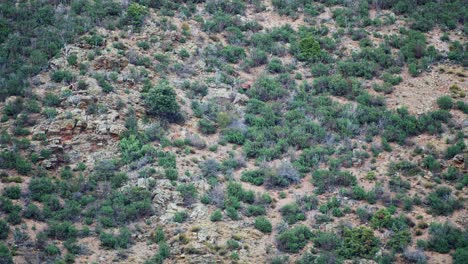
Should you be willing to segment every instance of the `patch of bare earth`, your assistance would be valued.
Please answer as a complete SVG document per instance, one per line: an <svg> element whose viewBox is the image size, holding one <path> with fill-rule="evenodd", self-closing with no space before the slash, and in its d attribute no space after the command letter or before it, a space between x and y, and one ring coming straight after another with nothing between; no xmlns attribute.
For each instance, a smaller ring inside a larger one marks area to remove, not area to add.
<svg viewBox="0 0 468 264"><path fill-rule="evenodd" d="M468 93L468 79L463 76L468 76L468 71L460 67L456 67L443 65L444 66L438 66L438 70L433 70L429 72L423 72L419 77L411 77L406 70L402 75L403 80L400 84L395 86L394 92L386 97L386 102L388 107L394 109L402 107L406 107L410 113L419 115L437 109L436 99L442 96L451 94L450 90L450 86L457 85L463 92ZM457 100L468 102L468 98L466 96ZM445 70L441 71L440 68L448 68Z"/></svg>

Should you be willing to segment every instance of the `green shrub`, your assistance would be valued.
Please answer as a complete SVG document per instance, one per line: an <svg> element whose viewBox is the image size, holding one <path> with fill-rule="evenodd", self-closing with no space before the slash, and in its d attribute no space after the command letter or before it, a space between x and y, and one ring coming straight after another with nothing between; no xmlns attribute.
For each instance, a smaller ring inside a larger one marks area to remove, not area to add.
<svg viewBox="0 0 468 264"><path fill-rule="evenodd" d="M94 171L93 176L96 180L101 181L107 181L114 177L115 173L117 169L115 162L116 161L110 160L101 160L97 161L94 167Z"/></svg>
<svg viewBox="0 0 468 264"><path fill-rule="evenodd" d="M169 121L179 121L182 117L180 111L180 107L177 102L176 98L176 94L174 90L167 81L161 81L154 87L150 88L148 92L144 96L147 113L153 116L157 116L165 119Z"/></svg>
<svg viewBox="0 0 468 264"><path fill-rule="evenodd" d="M298 226L294 227L281 233L277 236L277 240L278 248L282 251L290 253L297 253L303 248L304 248L313 235L309 228L303 225Z"/></svg>
<svg viewBox="0 0 468 264"><path fill-rule="evenodd" d="M222 214L221 210L218 209L216 210L211 214L210 219L213 222L217 222L222 220Z"/></svg>
<svg viewBox="0 0 468 264"><path fill-rule="evenodd" d="M132 3L128 6L127 10L127 14L126 17L127 23L131 24L136 27L138 27L142 26L144 20L148 13L148 9L144 6L137 3Z"/></svg>
<svg viewBox="0 0 468 264"><path fill-rule="evenodd" d="M11 187L6 187L4 190L4 196L5 196L11 199L19 199L21 196L21 190L20 186L9 186Z"/></svg>
<svg viewBox="0 0 468 264"><path fill-rule="evenodd" d="M299 221L302 221L306 219L305 215L300 208L297 203L293 203L283 206L280 210L281 214L285 222L289 224L293 224Z"/></svg>
<svg viewBox="0 0 468 264"><path fill-rule="evenodd" d="M41 220L42 218L42 214L40 208L36 205L32 203L30 203L26 208L23 214L24 217L30 219Z"/></svg>
<svg viewBox="0 0 468 264"><path fill-rule="evenodd" d="M372 258L377 251L378 251L379 241L374 235L373 231L370 229L362 226L351 229L345 227L343 234L343 246L340 251L343 256L347 258L359 257L366 258Z"/></svg>
<svg viewBox="0 0 468 264"><path fill-rule="evenodd" d="M468 234L467 230L463 231L449 223L446 222L442 224L438 223L432 223L429 228L429 236L428 245L429 249L437 252L446 254L451 250L468 246Z"/></svg>
<svg viewBox="0 0 468 264"><path fill-rule="evenodd" d="M318 58L320 56L321 52L320 44L318 42L313 36L307 36L309 37L302 38L299 42L299 54L298 59L306 61Z"/></svg>
<svg viewBox="0 0 468 264"><path fill-rule="evenodd" d="M48 237L61 240L66 240L72 238L76 238L78 234L78 231L74 225L70 222L64 221L66 222L50 222L48 228L46 232Z"/></svg>
<svg viewBox="0 0 468 264"><path fill-rule="evenodd" d="M448 110L452 109L453 105L453 101L451 97L449 96L442 96L437 99L437 103L439 107L439 108L443 109Z"/></svg>
<svg viewBox="0 0 468 264"><path fill-rule="evenodd" d="M311 72L314 77L326 76L329 75L332 69L332 68L330 65L321 63L316 63L312 65L311 66Z"/></svg>
<svg viewBox="0 0 468 264"><path fill-rule="evenodd" d="M173 221L179 223L185 222L188 217L188 215L186 211L179 211L181 212L177 212L174 214Z"/></svg>
<svg viewBox="0 0 468 264"><path fill-rule="evenodd" d="M240 180L243 181L251 183L258 186L263 184L263 183L265 179L265 170L260 169L256 169L258 170L244 171L242 172Z"/></svg>
<svg viewBox="0 0 468 264"><path fill-rule="evenodd" d="M166 239L164 231L161 227L157 227L155 231L154 232L151 237L153 241L153 242L158 243L165 241Z"/></svg>
<svg viewBox="0 0 468 264"><path fill-rule="evenodd" d="M224 59L229 63L237 63L246 56L245 53L244 48L236 46L226 46L221 50L221 54Z"/></svg>
<svg viewBox="0 0 468 264"><path fill-rule="evenodd" d="M403 252L403 251L410 243L412 239L411 238L411 233L409 229L407 228L402 228L404 229L395 230L391 233L390 237L387 243L388 246L397 252Z"/></svg>
<svg viewBox="0 0 468 264"><path fill-rule="evenodd" d="M174 181L178 179L178 171L176 169L168 168L169 169L165 169L164 172L166 178L172 181Z"/></svg>
<svg viewBox="0 0 468 264"><path fill-rule="evenodd" d="M47 106L52 107L56 107L60 105L60 101L61 101L59 97L55 94L51 93L45 93L43 100L43 103Z"/></svg>
<svg viewBox="0 0 468 264"><path fill-rule="evenodd" d="M8 238L10 231L9 224L2 219L0 219L0 240L4 240L4 239Z"/></svg>
<svg viewBox="0 0 468 264"><path fill-rule="evenodd" d="M441 176L443 179L451 181L454 181L461 178L462 177L461 173L459 173L458 169L454 167L450 166L447 170L447 172L446 173L442 173Z"/></svg>
<svg viewBox="0 0 468 264"><path fill-rule="evenodd" d="M54 193L55 191L55 186L49 178L44 177L42 178L34 178L30 181L29 185L29 189L30 193L32 199L38 201L44 201L47 196Z"/></svg>
<svg viewBox="0 0 468 264"><path fill-rule="evenodd" d="M468 247L463 247L465 248L457 248L453 254L452 255L453 260L453 264L461 264L465 263L468 258Z"/></svg>
<svg viewBox="0 0 468 264"><path fill-rule="evenodd" d="M340 186L344 187L353 186L357 183L356 177L352 174L350 172L344 171L317 170L312 174L312 182L316 188L315 192L320 194L335 187Z"/></svg>
<svg viewBox="0 0 468 264"><path fill-rule="evenodd" d="M116 189L122 187L128 180L128 178L127 174L123 172L118 172L120 173L116 173L110 180L111 185L113 189Z"/></svg>
<svg viewBox="0 0 468 264"><path fill-rule="evenodd" d="M64 70L56 70L58 71L54 71L51 75L51 79L55 82L60 82L64 81L64 82L68 83L72 82L74 77L71 72Z"/></svg>
<svg viewBox="0 0 468 264"><path fill-rule="evenodd" d="M267 70L271 73L275 74L276 73L283 73L286 71L283 64L281 60L277 58L272 58L274 59L271 59L267 67Z"/></svg>
<svg viewBox="0 0 468 264"><path fill-rule="evenodd" d="M126 229L125 227L119 230L119 234L118 235L108 234L110 233L101 232L99 238L103 247L111 249L117 249L121 248L124 249L128 248L131 242L131 234L127 227Z"/></svg>
<svg viewBox="0 0 468 264"><path fill-rule="evenodd" d="M14 264L12 255L9 249L5 244L1 243L0 244L0 263L9 264Z"/></svg>
<svg viewBox="0 0 468 264"><path fill-rule="evenodd" d="M67 57L67 61L69 65L76 66L78 62L78 58L76 54L74 53L72 54L71 54Z"/></svg>
<svg viewBox="0 0 468 264"><path fill-rule="evenodd" d="M446 151L445 156L446 159L450 159L454 157L456 155L463 152L463 150L467 147L462 139L454 144L448 147L447 147Z"/></svg>
<svg viewBox="0 0 468 264"><path fill-rule="evenodd" d="M201 165L199 165L201 172L202 176L206 178L210 178L217 177L217 176L221 170L221 166L218 161L217 161L214 159L207 159L207 160L199 164Z"/></svg>
<svg viewBox="0 0 468 264"><path fill-rule="evenodd" d="M216 128L215 123L207 119L203 118L198 123L198 127L201 133L207 135L216 133Z"/></svg>
<svg viewBox="0 0 468 264"><path fill-rule="evenodd" d="M196 199L198 196L198 192L195 186L191 183L186 183L188 184L182 184L178 185L177 189L180 193L185 203L189 205L193 203Z"/></svg>
<svg viewBox="0 0 468 264"><path fill-rule="evenodd" d="M462 203L451 195L452 191L449 187L443 186L442 187L438 187L435 191L430 193L427 197L425 202L429 208L429 212L434 215L451 215L454 211L462 208L463 207Z"/></svg>
<svg viewBox="0 0 468 264"><path fill-rule="evenodd" d="M45 248L44 250L47 255L52 256L60 255L61 253L59 248L54 244L48 244Z"/></svg>
<svg viewBox="0 0 468 264"><path fill-rule="evenodd" d="M334 251L340 248L342 244L342 238L337 235L333 233L325 232L317 232L312 240L314 242L314 246L322 250L329 251Z"/></svg>
<svg viewBox="0 0 468 264"><path fill-rule="evenodd" d="M360 60L356 61L350 60L345 60L347 61L342 61L338 62L337 66L339 71L343 76L348 77L362 77L367 79L371 79L376 74L376 70L377 66L375 63L365 60Z"/></svg>
<svg viewBox="0 0 468 264"><path fill-rule="evenodd" d="M265 215L266 213L266 212L265 208L261 205L248 205L245 212L246 216L256 216Z"/></svg>
<svg viewBox="0 0 468 264"><path fill-rule="evenodd" d="M6 219L8 223L10 223L12 225L16 225L20 224L22 220L19 211L14 211L10 213Z"/></svg>
<svg viewBox="0 0 468 264"><path fill-rule="evenodd" d="M283 188L299 182L301 177L299 173L295 167L289 162L282 162L277 169L276 172L272 172L267 174L266 177L266 181L268 186L271 187L278 187Z"/></svg>
<svg viewBox="0 0 468 264"><path fill-rule="evenodd" d="M424 158L422 163L424 168L425 168L431 171L432 172L436 172L440 171L441 167L441 164L433 157L435 156L429 155Z"/></svg>
<svg viewBox="0 0 468 264"><path fill-rule="evenodd" d="M264 233L271 233L272 229L272 225L270 221L266 217L262 216L258 216L260 217L255 218L254 225L254 227Z"/></svg>
<svg viewBox="0 0 468 264"><path fill-rule="evenodd" d="M228 128L223 130L223 136L229 143L241 145L245 143L246 137L245 132L240 129L232 128Z"/></svg>
<svg viewBox="0 0 468 264"><path fill-rule="evenodd" d="M260 78L256 80L251 89L248 90L247 94L252 98L264 101L276 100L286 95L286 92L277 81L271 78L265 76L261 76Z"/></svg>
<svg viewBox="0 0 468 264"><path fill-rule="evenodd" d="M314 90L318 93L323 93L328 92L336 96L344 96L350 94L352 91L352 87L353 83L342 76L338 74L336 74L329 76L322 76L315 79L313 83Z"/></svg>
<svg viewBox="0 0 468 264"><path fill-rule="evenodd" d="M226 214L230 219L235 220L239 220L240 217L238 213L237 208L233 207L227 207L226 210Z"/></svg>

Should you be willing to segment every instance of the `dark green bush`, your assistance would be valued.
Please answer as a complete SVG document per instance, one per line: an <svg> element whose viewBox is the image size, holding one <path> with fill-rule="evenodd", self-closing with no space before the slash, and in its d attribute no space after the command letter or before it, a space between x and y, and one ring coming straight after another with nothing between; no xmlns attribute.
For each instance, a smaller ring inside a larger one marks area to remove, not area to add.
<svg viewBox="0 0 468 264"><path fill-rule="evenodd" d="M442 96L437 99L437 103L439 107L439 108L443 109L448 110L452 109L453 105L453 101L451 97L449 96Z"/></svg>
<svg viewBox="0 0 468 264"><path fill-rule="evenodd" d="M76 66L78 62L78 58L76 54L74 53L72 54L70 54L67 58L67 60L68 64L72 66Z"/></svg>
<svg viewBox="0 0 468 264"><path fill-rule="evenodd" d="M289 224L293 224L299 221L302 221L306 219L305 215L302 211L297 203L293 203L283 206L280 210L281 214L285 222Z"/></svg>
<svg viewBox="0 0 468 264"><path fill-rule="evenodd" d="M0 244L0 263L9 264L14 264L14 263L13 259L12 254L9 249L5 244L1 243Z"/></svg>
<svg viewBox="0 0 468 264"><path fill-rule="evenodd" d="M282 62L279 58L274 58L272 59L271 59L267 67L267 69L269 72L274 74L279 73L284 73L286 70Z"/></svg>
<svg viewBox="0 0 468 264"><path fill-rule="evenodd" d="M403 252L403 251L410 243L412 239L410 230L407 228L402 228L404 229L393 230L387 243L387 244L391 249L396 251L397 252Z"/></svg>
<svg viewBox="0 0 468 264"><path fill-rule="evenodd" d="M179 211L181 212L176 212L173 217L173 221L179 223L185 222L188 217L188 215L186 211Z"/></svg>
<svg viewBox="0 0 468 264"><path fill-rule="evenodd" d="M435 156L430 155L428 156L426 156L423 160L423 167L433 172L437 172L440 171L441 167L440 163L433 157Z"/></svg>
<svg viewBox="0 0 468 264"><path fill-rule="evenodd" d="M186 183L188 184L181 184L177 186L177 189L180 193L184 201L187 205L194 203L198 196L198 192L195 186L191 183Z"/></svg>
<svg viewBox="0 0 468 264"><path fill-rule="evenodd" d="M178 176L178 171L176 169L168 168L169 169L165 169L164 172L165 177L170 180L173 181L177 180Z"/></svg>
<svg viewBox="0 0 468 264"><path fill-rule="evenodd" d="M217 177L221 170L221 166L218 161L217 161L214 159L207 159L207 160L203 162L200 164L200 168L202 176L206 178L210 178Z"/></svg>
<svg viewBox="0 0 468 264"><path fill-rule="evenodd" d="M261 76L260 78L256 80L251 89L248 90L247 94L252 98L264 101L276 100L286 95L286 92L277 81L271 78L265 76Z"/></svg>
<svg viewBox="0 0 468 264"><path fill-rule="evenodd" d="M210 219L213 222L217 222L222 220L222 214L221 210L218 209L216 210L211 214Z"/></svg>
<svg viewBox="0 0 468 264"><path fill-rule="evenodd" d="M448 147L447 147L446 151L445 156L446 159L450 159L454 157L456 155L463 152L463 150L467 147L462 139L454 144Z"/></svg>
<svg viewBox="0 0 468 264"><path fill-rule="evenodd" d="M125 227L119 230L119 234L118 235L108 234L110 233L101 232L99 238L103 247L111 249L117 249L121 248L124 249L128 248L131 242L131 234L127 227L126 229Z"/></svg>
<svg viewBox="0 0 468 264"><path fill-rule="evenodd" d="M52 256L60 255L61 253L59 248L54 244L48 244L45 248L44 250L47 255Z"/></svg>
<svg viewBox="0 0 468 264"><path fill-rule="evenodd" d="M312 65L311 66L311 72L314 77L327 76L331 72L332 68L330 65L321 63L316 63Z"/></svg>
<svg viewBox="0 0 468 264"><path fill-rule="evenodd" d="M226 46L221 50L221 54L222 56L227 62L232 63L237 63L246 56L245 53L244 48L236 46Z"/></svg>
<svg viewBox="0 0 468 264"><path fill-rule="evenodd" d="M60 82L64 81L64 82L68 83L72 82L74 77L73 77L72 73L66 70L56 70L58 71L54 71L51 75L51 79L55 82Z"/></svg>
<svg viewBox="0 0 468 264"><path fill-rule="evenodd" d="M256 218L255 219L254 224L255 228L259 230L264 233L271 233L272 229L272 225L270 221L265 217L264 216L260 216Z"/></svg>
<svg viewBox="0 0 468 264"><path fill-rule="evenodd" d="M340 248L342 244L342 238L337 235L333 233L325 232L317 232L313 238L312 240L314 243L314 247L322 249L320 250L330 251L334 251Z"/></svg>
<svg viewBox="0 0 468 264"><path fill-rule="evenodd" d="M36 205L32 203L28 205L23 213L23 216L26 218L30 219L41 220L42 218L42 213L39 207Z"/></svg>
<svg viewBox="0 0 468 264"><path fill-rule="evenodd" d="M450 215L456 210L463 208L462 203L451 195L452 191L449 187L444 186L438 187L435 191L430 193L427 197L425 202L429 208L429 212L434 215Z"/></svg>
<svg viewBox="0 0 468 264"><path fill-rule="evenodd" d="M198 123L198 127L201 133L207 135L216 133L216 127L215 123L207 119L203 118Z"/></svg>
<svg viewBox="0 0 468 264"><path fill-rule="evenodd" d="M340 171L320 170L316 170L312 175L312 182L316 188L315 192L320 194L326 191L339 186L345 187L352 186L356 185L357 181L354 175L347 171Z"/></svg>
<svg viewBox="0 0 468 264"><path fill-rule="evenodd" d="M148 13L148 9L144 6L137 3L132 3L128 6L127 11L126 20L128 24L130 24L136 27L141 27L144 21L144 20Z"/></svg>
<svg viewBox="0 0 468 264"><path fill-rule="evenodd" d="M226 210L226 214L230 219L235 220L239 220L240 218L239 214L238 213L237 208L233 207L227 207Z"/></svg>
<svg viewBox="0 0 468 264"><path fill-rule="evenodd" d="M307 61L317 59L321 54L321 49L320 45L316 39L312 36L307 36L309 37L302 38L299 42L299 51L298 58L301 60Z"/></svg>
<svg viewBox="0 0 468 264"><path fill-rule="evenodd" d="M48 228L46 232L48 237L61 240L66 240L72 238L76 238L78 234L78 230L76 228L71 222L66 221L64 222L50 222Z"/></svg>
<svg viewBox="0 0 468 264"><path fill-rule="evenodd" d="M4 196L5 196L11 199L19 199L21 196L21 190L20 186L9 186L11 187L6 187L4 190Z"/></svg>
<svg viewBox="0 0 468 264"><path fill-rule="evenodd" d="M428 245L429 249L441 253L447 253L454 249L466 247L468 246L468 234L467 230L463 231L449 223L446 222L442 224L438 223L432 223L429 228L429 236Z"/></svg>
<svg viewBox="0 0 468 264"><path fill-rule="evenodd" d="M32 199L38 201L44 201L47 197L55 192L55 184L48 178L44 177L42 178L34 178L30 181L29 185L29 189L30 193Z"/></svg>
<svg viewBox="0 0 468 264"><path fill-rule="evenodd" d="M351 229L347 228L343 229L343 246L340 251L343 256L347 258L359 257L368 258L372 258L378 250L379 242L378 238L375 237L372 230L363 226Z"/></svg>
<svg viewBox="0 0 468 264"><path fill-rule="evenodd" d="M468 114L468 103L466 103L462 101L457 101L456 104L456 108L466 114Z"/></svg>
<svg viewBox="0 0 468 264"><path fill-rule="evenodd" d="M242 172L240 180L243 181L249 182L255 185L262 185L264 182L266 174L265 170L260 169L256 169L258 170L244 171Z"/></svg>
<svg viewBox="0 0 468 264"><path fill-rule="evenodd" d="M155 231L153 232L151 237L153 241L153 242L158 243L162 242L166 240L166 237L163 229L161 228L163 227L157 227Z"/></svg>
<svg viewBox="0 0 468 264"><path fill-rule="evenodd" d="M453 254L452 255L453 260L453 264L463 264L468 258L468 247L463 247L465 248L457 248Z"/></svg>
<svg viewBox="0 0 468 264"><path fill-rule="evenodd" d="M2 219L0 219L0 240L4 240L4 239L8 238L10 232L10 228L7 222L6 222Z"/></svg>
<svg viewBox="0 0 468 264"><path fill-rule="evenodd" d="M344 96L350 94L352 91L352 82L344 78L338 74L328 76L323 76L319 77L314 80L313 85L315 92L319 93L323 93L328 92L333 95L340 96Z"/></svg>
<svg viewBox="0 0 468 264"><path fill-rule="evenodd" d="M277 240L278 248L282 251L290 253L297 253L303 248L304 248L313 235L309 228L303 225L298 226L294 227L281 233L277 236Z"/></svg>
<svg viewBox="0 0 468 264"><path fill-rule="evenodd" d="M261 205L248 205L246 209L245 215L248 216L256 216L265 215L266 213L266 212L265 208Z"/></svg>
<svg viewBox="0 0 468 264"><path fill-rule="evenodd" d="M208 13L214 14L218 12L224 12L233 15L243 15L245 11L245 3L239 0L211 0L206 2L205 9Z"/></svg>
<svg viewBox="0 0 468 264"><path fill-rule="evenodd" d="M241 145L245 143L246 137L245 132L240 129L232 128L227 128L222 131L222 132L225 139L230 143Z"/></svg>
<svg viewBox="0 0 468 264"><path fill-rule="evenodd" d="M275 188L279 187L282 188L287 187L292 184L298 183L299 182L301 177L298 171L293 166L290 162L282 162L277 169L276 172L269 173L266 175L266 179L267 185L271 188Z"/></svg>
<svg viewBox="0 0 468 264"><path fill-rule="evenodd" d="M172 122L181 120L182 116L180 112L180 107L177 102L176 98L176 94L174 90L167 81L161 81L154 87L150 88L148 92L144 96L147 113L153 116L157 116Z"/></svg>

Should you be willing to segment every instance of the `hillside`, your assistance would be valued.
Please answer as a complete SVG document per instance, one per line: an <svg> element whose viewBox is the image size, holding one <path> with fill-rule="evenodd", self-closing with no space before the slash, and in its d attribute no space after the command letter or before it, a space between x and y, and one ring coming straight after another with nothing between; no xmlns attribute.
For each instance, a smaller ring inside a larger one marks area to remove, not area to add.
<svg viewBox="0 0 468 264"><path fill-rule="evenodd" d="M351 0L161 0L117 1L109 0L37 1L3 1L0 5L0 263L301 263L465 263L468 258L468 171L467 143L468 128L467 13L465 1Z"/></svg>

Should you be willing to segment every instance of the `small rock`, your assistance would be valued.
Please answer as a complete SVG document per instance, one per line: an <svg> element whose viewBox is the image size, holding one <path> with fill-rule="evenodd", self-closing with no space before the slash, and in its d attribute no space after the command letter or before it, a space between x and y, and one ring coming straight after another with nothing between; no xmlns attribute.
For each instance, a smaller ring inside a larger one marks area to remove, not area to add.
<svg viewBox="0 0 468 264"><path fill-rule="evenodd" d="M453 159L452 159L454 163L459 164L463 164L464 162L464 154L460 154L462 153L455 155Z"/></svg>

